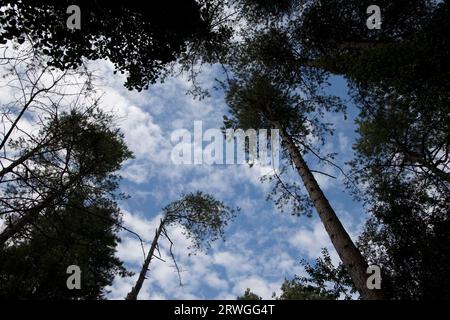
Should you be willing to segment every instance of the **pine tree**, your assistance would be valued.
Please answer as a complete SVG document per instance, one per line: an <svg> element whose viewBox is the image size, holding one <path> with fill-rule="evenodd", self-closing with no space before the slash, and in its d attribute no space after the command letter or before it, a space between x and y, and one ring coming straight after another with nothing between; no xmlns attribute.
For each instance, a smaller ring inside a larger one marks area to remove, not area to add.
<svg viewBox="0 0 450 320"><path fill-rule="evenodd" d="M318 141L323 141L325 133L332 132L330 125L319 121L325 112L338 112L343 110L343 106L336 97L329 96L323 93L323 75L315 72L309 68L303 68L293 56L291 42L280 41L279 32L266 32L261 36L251 40L236 55L236 62L231 66L235 76L229 83L226 99L230 109L231 118L225 117L225 127L247 129L251 128L264 129L278 129L288 158L293 164L305 187L311 201L316 209L323 224L334 246L345 266L348 270L355 285L362 297L368 299L382 299L382 292L378 290L371 290L366 287L367 273L367 262L361 254L346 231L319 185L304 158L304 154L312 151L316 148L310 144L310 136L316 137ZM273 55L272 49L281 52L290 59L276 60L266 59ZM284 46L275 46L276 42L282 42ZM270 55L265 55L268 50Z"/></svg>
<svg viewBox="0 0 450 320"><path fill-rule="evenodd" d="M30 225L22 229L15 235L16 243L0 250L0 295L1 299L50 300L93 300L106 298L106 287L111 285L116 276L127 276L131 275L123 266L122 262L115 256L116 247L120 240L116 234L120 227L121 212L112 201L105 199L93 201L85 194L78 192L72 194L64 206L49 208ZM67 272L68 267L73 265L78 266L81 272L80 283L80 289L70 290L66 283L69 276Z"/></svg>
<svg viewBox="0 0 450 320"><path fill-rule="evenodd" d="M187 194L180 199L169 204L163 210L163 216L157 229L150 248L140 272L136 283L126 297L126 300L136 300L144 282L151 262L155 255L155 251L158 247L161 236L164 236L173 245L170 239L166 228L172 225L179 225L183 227L185 235L193 241L193 250L209 249L211 243L224 235L224 228L235 215L235 210L229 208L209 194L205 194L201 192Z"/></svg>

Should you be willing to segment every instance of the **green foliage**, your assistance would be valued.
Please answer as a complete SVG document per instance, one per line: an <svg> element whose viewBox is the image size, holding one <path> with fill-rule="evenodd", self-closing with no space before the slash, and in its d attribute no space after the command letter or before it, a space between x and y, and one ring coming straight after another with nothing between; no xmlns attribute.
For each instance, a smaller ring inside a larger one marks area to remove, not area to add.
<svg viewBox="0 0 450 320"><path fill-rule="evenodd" d="M429 194L424 186L425 181L415 180L408 183L385 175L384 180L373 192L373 204L371 208L372 218L367 221L363 232L358 241L358 247L371 265L379 265L382 271L382 286L387 299L402 300L447 300L449 295L449 284L450 280L447 273L450 267L449 255L450 245L450 225L448 217L449 201L444 199L439 200ZM308 292L318 292L322 295L336 298L343 297L349 300L355 292L354 288L347 272L343 265L334 266L327 251L323 250L322 257L318 258L313 266L303 261L308 277L295 277L292 281L285 280L285 289L279 298L288 297L290 293L295 294L299 290L301 294L306 287Z"/></svg>
<svg viewBox="0 0 450 320"><path fill-rule="evenodd" d="M377 81L382 84L375 86L364 86L360 83L358 90L355 94L356 100L362 111L358 120L360 137L355 146L358 156L353 163L357 171L366 168L358 178L369 179L375 175L394 174L406 177L412 175L421 179L425 179L440 192L447 193L450 180L449 167L449 142L450 122L448 105L450 100L448 86L450 82L448 60L448 36L443 30L448 29L448 17L449 8L448 4L441 4L426 27L401 45L405 46L404 53L391 50L381 59L373 59L370 67L382 70L383 61L399 61L395 66L386 65L386 70L389 69L389 74L369 73L379 78L370 81Z"/></svg>
<svg viewBox="0 0 450 320"><path fill-rule="evenodd" d="M346 270L344 265L341 262L336 268L333 264L327 249L322 249L322 256L318 258L313 266L304 261L302 263L309 277L297 277L297 282L303 283L306 286L320 293L321 296L328 298L332 298L336 299L341 298L350 299L352 295L356 292L351 279Z"/></svg>
<svg viewBox="0 0 450 320"><path fill-rule="evenodd" d="M4 298L33 299L101 299L105 297L105 287L111 284L116 275L124 276L129 275L123 267L121 261L115 257L115 249L119 240L116 233L121 222L121 213L116 204L116 200L123 195L117 193L119 178L116 172L131 154L124 142L120 131L112 127L113 117L94 106L87 109L52 114L43 121L43 125L38 134L11 141L10 146L20 155L28 155L13 170L2 177L1 213L7 228L19 221L27 221L0 250L0 296ZM82 289L70 291L66 286L67 275L66 270L69 265L78 265L82 271Z"/></svg>
<svg viewBox="0 0 450 320"><path fill-rule="evenodd" d="M391 299L418 300L448 300L449 295L450 279L448 272L450 265L450 222L448 218L448 213L450 209L448 195L443 198L439 198L427 191L426 180L413 180L409 182L399 179L385 177L373 192L374 203L371 209L373 218L367 222L365 229L359 240L360 246L366 256L370 257L372 262L382 267L383 273L383 285Z"/></svg>
<svg viewBox="0 0 450 320"><path fill-rule="evenodd" d="M181 225L184 229L184 234L193 241L193 245L192 249L196 250L209 249L212 242L224 236L224 229L227 225L229 221L235 217L236 210L230 208L226 206L220 201L216 200L212 195L207 194L197 191L198 192L188 194L184 196L179 200L173 202L163 209L166 215L166 220L168 225L175 224ZM237 211L241 210L238 207Z"/></svg>
<svg viewBox="0 0 450 320"><path fill-rule="evenodd" d="M149 84L154 83L169 64L177 59L190 46L202 46L208 53L228 39L229 31L223 26L216 26L216 16L220 13L213 10L218 8L217 1L152 1L143 12L141 1L114 2L103 0L79 0L75 1L63 0L16 1L2 0L0 6L12 5L0 13L0 21L3 27L0 36L0 44L14 38L23 43L27 37L31 40L35 48L51 58L50 64L63 70L78 67L85 58L92 60L108 59L115 64L116 72L127 73L127 80L125 84L127 88L140 90L148 88ZM69 6L75 4L81 7L82 23L80 30L67 30L66 19L70 16L65 12Z"/></svg>
<svg viewBox="0 0 450 320"><path fill-rule="evenodd" d="M396 93L388 94L378 91L379 96L374 93L367 94L358 121L359 126L358 130L359 136L354 147L356 151L356 158L351 162L356 178L363 182L377 183L382 175L402 177L407 180L414 178L425 181L428 186L443 194L447 193L450 180L450 174L445 172L449 167L449 143L450 121L447 104L448 99L432 99L436 102L431 108L430 99L414 95L410 96L400 96Z"/></svg>
<svg viewBox="0 0 450 320"><path fill-rule="evenodd" d="M281 293L279 297L276 297L277 300L335 300L336 297L333 295L322 291L325 291L310 285L305 285L300 278L296 277L291 280L286 279L283 283L281 287Z"/></svg>
<svg viewBox="0 0 450 320"><path fill-rule="evenodd" d="M274 18L279 17L283 15L291 13L294 8L294 0L280 0L276 1L270 0L235 0L231 2L238 8L238 9L248 20L257 22L270 17Z"/></svg>
<svg viewBox="0 0 450 320"><path fill-rule="evenodd" d="M276 27L270 26L262 30L244 32L242 42L231 49L228 66L234 77L225 84L226 100L230 110L230 116L225 118L225 127L262 129L280 126L284 128L299 140L306 143L306 136L311 135L321 141L324 135L332 132L332 127L328 124L321 121L326 112L345 112L345 107L338 98L326 93L328 75L322 71L305 64L303 54L292 37L290 28Z"/></svg>
<svg viewBox="0 0 450 320"><path fill-rule="evenodd" d="M279 173L275 172L271 174L262 177L261 182L267 182L272 184L272 189L265 199L268 201L272 201L280 212L289 211L291 215L296 216L306 215L308 217L312 217L314 204L309 197L309 196L303 193L301 186L297 181L289 181L289 176L285 167L283 167Z"/></svg>
<svg viewBox="0 0 450 320"><path fill-rule="evenodd" d="M449 100L449 76L448 35L450 6L448 2L416 1L399 1L387 3L376 3L382 8L383 22L381 30L374 31L356 27L363 23L364 3L333 1L312 2L302 18L301 31L299 41L315 60L313 65L334 73L342 74L350 80L352 85L352 94L361 112L358 121L360 136L355 146L357 157L352 163L357 178L362 182L369 182L372 175L401 175L406 177L411 173L416 177L427 180L441 192L448 192L449 175ZM318 20L326 20L328 24L316 26Z"/></svg>
<svg viewBox="0 0 450 320"><path fill-rule="evenodd" d="M48 130L54 135L60 138L59 142L66 150L70 150L74 163L74 169L82 170L88 167L91 174L102 177L106 175L119 170L123 162L132 156L123 140L123 135L120 130L111 126L114 116L105 112L98 108L94 108L83 113L73 110L68 113L63 113L48 124Z"/></svg>
<svg viewBox="0 0 450 320"><path fill-rule="evenodd" d="M326 249L322 249L322 256L317 259L314 265L310 265L305 261L301 261L308 276L296 276L291 279L285 279L281 286L281 292L278 297L274 292L273 298L280 300L325 300L350 299L352 294L356 292L353 287L352 282L343 265L341 263L337 268L332 264L330 255ZM239 300L261 300L261 297L255 294L248 288L243 295L237 298Z"/></svg>
<svg viewBox="0 0 450 320"><path fill-rule="evenodd" d="M307 3L304 13L296 22L296 37L303 45L306 50L323 55L331 55L337 52L358 51L362 44L394 42L401 40L418 30L423 25L423 21L428 18L433 6L433 1L427 0L404 0L396 1L382 0L375 3L381 8L382 20L381 30L371 30L366 27L366 22L368 15L365 10L374 3L367 0L360 1L354 0L347 1L343 0L323 0L321 1L302 1Z"/></svg>
<svg viewBox="0 0 450 320"><path fill-rule="evenodd" d="M247 288L243 296L239 296L238 295L237 300L262 300L262 298L256 294L252 292L251 292L250 288Z"/></svg>
<svg viewBox="0 0 450 320"><path fill-rule="evenodd" d="M360 245L366 257L374 263L381 266L384 272L383 285L391 299L448 299L448 278L445 271L449 269L448 254L448 212L450 175L449 170L449 93L448 32L449 2L441 2L418 26L417 30L394 43L389 43L364 51L359 57L346 55L348 68L336 60L354 81L354 97L361 111L358 121L360 135L355 145L356 157L352 163L354 176L361 185L365 185L363 197L373 215L360 239Z"/></svg>
<svg viewBox="0 0 450 320"><path fill-rule="evenodd" d="M124 142L122 134L116 129L111 127L112 117L95 107L84 111L74 110L50 118L37 135L27 140L21 139L10 144L17 153L30 154L28 158L17 166L8 176L13 178L2 181L5 186L5 195L0 206L2 213L9 213L8 217L13 220L30 211L34 207L49 207L63 205L69 195L73 192L82 190L91 199L101 199L106 196L113 199L117 196L116 191L120 177L116 172L124 161L132 156Z"/></svg>
<svg viewBox="0 0 450 320"><path fill-rule="evenodd" d="M71 299L104 299L106 294L105 287L111 285L115 276L126 276L130 275L124 268L121 261L115 255L115 249L119 240L116 234L121 214L115 204L105 199L92 203L81 193L71 195L64 207L47 208L43 214L30 226L21 231L17 238L21 238L20 242L0 250L0 298L6 299L60 300ZM78 265L81 270L81 290L69 290L66 285L66 281L69 276L66 272L69 265Z"/></svg>

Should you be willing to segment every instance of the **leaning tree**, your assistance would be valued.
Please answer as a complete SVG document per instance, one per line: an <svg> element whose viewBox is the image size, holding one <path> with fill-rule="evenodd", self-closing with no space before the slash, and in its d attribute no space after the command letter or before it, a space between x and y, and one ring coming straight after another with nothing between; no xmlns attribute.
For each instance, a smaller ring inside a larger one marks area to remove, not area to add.
<svg viewBox="0 0 450 320"><path fill-rule="evenodd" d="M317 181L305 158L308 153L330 163L329 159L321 157L319 147L324 141L326 135L334 130L330 124L323 121L324 114L328 112L342 112L344 107L338 98L325 93L327 75L314 67L303 65L304 57L294 41L290 38L289 34L275 27L266 30L262 30L250 35L244 40L244 44L237 48L229 64L233 77L226 84L226 100L230 109L230 116L225 117L225 127L248 129L252 128L279 129L286 157L293 165L301 179L308 194L307 198L296 198L296 201L305 201L315 207L324 226L336 250L348 271L359 293L366 299L380 299L383 295L381 290L370 290L367 286L367 262L351 239ZM273 59L276 55L282 59Z"/></svg>
<svg viewBox="0 0 450 320"><path fill-rule="evenodd" d="M165 237L170 243L170 253L177 267L172 251L173 243L168 235L167 227L175 225L182 227L186 236L193 241L192 249L197 250L210 248L211 243L224 235L224 228L235 215L235 210L229 208L209 194L205 194L201 192L187 194L180 199L169 204L163 210L163 216L157 229L150 248L140 272L136 283L126 297L126 300L136 300L144 282L151 262L154 257L159 257L155 254L158 249L161 236Z"/></svg>
<svg viewBox="0 0 450 320"><path fill-rule="evenodd" d="M4 73L1 85L10 92L10 100L3 103L1 108L3 123L1 138L0 175L0 216L6 223L0 234L0 245L4 245L23 229L33 224L35 220L47 210L64 204L68 197L76 190L85 190L93 200L113 197L116 189L119 177L116 172L121 167L121 163L132 156L125 144L121 132L113 126L113 115L101 111L96 93L92 88L91 75L83 68L65 71L59 71L48 66L45 59L35 55L33 50L25 46L23 51L3 48L4 56L1 60Z"/></svg>

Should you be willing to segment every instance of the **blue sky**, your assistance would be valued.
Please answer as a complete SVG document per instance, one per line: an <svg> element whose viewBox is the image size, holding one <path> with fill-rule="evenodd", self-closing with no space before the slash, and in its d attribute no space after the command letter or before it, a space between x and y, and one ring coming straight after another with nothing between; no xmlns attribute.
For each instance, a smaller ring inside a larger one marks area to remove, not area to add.
<svg viewBox="0 0 450 320"><path fill-rule="evenodd" d="M127 162L122 171L123 179L121 188L132 197L120 203L124 213L124 224L145 238L147 250L161 216L161 208L188 192L198 190L210 193L231 207L239 206L242 210L225 231L226 242L216 241L209 252L189 256L189 241L182 234L182 229L175 227L170 228L170 235L175 244L174 253L182 269L181 273L183 286L179 285L177 274L168 254L168 241L161 242L162 255L167 262L153 260L144 286L139 296L140 299L234 299L248 288L265 298L270 298L273 292L278 292L283 279L305 274L299 260L304 259L312 261L320 255L321 247L329 248L334 262L339 261L320 222L314 213L312 218L291 216L288 212L281 213L266 197L272 187L268 184L259 182L263 169L256 167L249 168L245 165L174 165L170 159L170 153L174 145L169 138L174 130L184 128L192 132L195 121L203 121L203 130L222 127L222 117L227 111L222 92L213 90L214 79L220 76L220 68L206 66L201 76L203 87L210 88L211 97L199 101L186 94L190 84L183 76L168 78L163 84L156 84L144 92L131 92L123 87L123 78L112 75L112 66L105 62L92 62L90 66L98 76L97 85L103 92L103 107L117 114L117 124L124 132L126 141L136 158ZM339 177L335 180L318 174L317 179L352 237L356 238L366 217L361 207L344 190L341 176L335 169L318 164L313 158L307 158L311 168L323 170ZM357 110L349 103L348 119L344 120L343 115L326 115L327 120L336 124L336 132L321 149L324 153L335 152L339 154L336 160L340 165L351 159L355 130L354 120ZM143 261L142 251L138 239L123 231L117 253L131 271L139 271ZM136 275L130 278L117 278L111 288L110 299L122 299L130 289L136 279ZM330 91L346 98L346 84L341 78L332 78ZM298 179L293 171L291 179Z"/></svg>

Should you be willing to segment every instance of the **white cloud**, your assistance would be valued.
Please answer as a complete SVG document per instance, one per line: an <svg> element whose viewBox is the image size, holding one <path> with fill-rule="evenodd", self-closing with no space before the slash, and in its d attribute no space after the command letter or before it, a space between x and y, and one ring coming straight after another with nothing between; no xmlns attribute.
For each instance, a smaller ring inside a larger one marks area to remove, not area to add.
<svg viewBox="0 0 450 320"><path fill-rule="evenodd" d="M183 236L181 228L169 228L170 235L175 244L174 254L182 270L183 287L179 286L177 274L172 262L167 241L161 241L161 253L165 263L156 259L152 261L148 275L140 294L139 299L187 299L214 298L234 299L248 288L265 298L271 298L274 291L278 291L283 279L304 272L299 263L300 257L318 258L322 247L329 248L333 261L337 261L337 256L321 223L316 220L308 220L303 227L297 230L298 219L277 213L264 199L270 185L260 183L260 177L268 169L255 166L251 169L246 165L212 166L174 165L170 159L171 144L169 138L172 130L183 128L191 130L195 120L204 120L204 129L221 127L222 114L227 110L221 98L210 98L200 101L185 95L188 85L185 78L169 79L163 84L157 84L144 93L130 92L123 87L124 78L119 75L112 77L112 64L105 62L96 62L95 66L102 79L98 80L104 93L102 105L105 109L114 111L118 125L124 133L126 142L137 158L127 162L122 173L132 191L131 204L151 196L157 205L163 206L184 192L199 190L214 194L217 198L230 200L228 205L242 207L243 225L236 224L231 234L227 234L227 243L215 243L211 252L188 256L190 241ZM161 216L158 211L139 214L128 205L123 219L124 225L142 236L147 251ZM127 267L138 273L143 261L141 244L137 238L126 232L121 232L122 242L118 247L117 256L126 262ZM111 288L110 298L123 299L132 287L137 276L130 278L117 278ZM316 174L318 181L324 191L335 186L335 180ZM346 136L339 134L339 146L343 153L350 144ZM333 151L336 146L329 144L324 151ZM345 215L346 225L351 225L352 218ZM158 187L147 187L152 182L156 182ZM293 178L298 179L295 172Z"/></svg>
<svg viewBox="0 0 450 320"><path fill-rule="evenodd" d="M236 276L238 274L247 273L252 271L252 265L246 260L244 256L236 254L231 252L226 251L222 251L214 254L214 263L221 266L225 268L228 275L230 277Z"/></svg>
<svg viewBox="0 0 450 320"><path fill-rule="evenodd" d="M207 285L215 289L221 290L225 290L228 289L229 286L227 281L221 278L220 278L218 274L214 272L211 273L206 275L205 280Z"/></svg>
<svg viewBox="0 0 450 320"><path fill-rule="evenodd" d="M332 245L328 235L321 222L316 220L312 227L312 229L303 227L294 234L294 236L289 239L290 244L295 248L301 252L306 254L308 258L315 259L321 256L321 252L322 248L327 248L330 253L333 262L338 262L339 258Z"/></svg>
<svg viewBox="0 0 450 320"><path fill-rule="evenodd" d="M351 148L349 140L349 137L342 132L339 132L338 134L339 148L342 154L351 154L352 151Z"/></svg>

